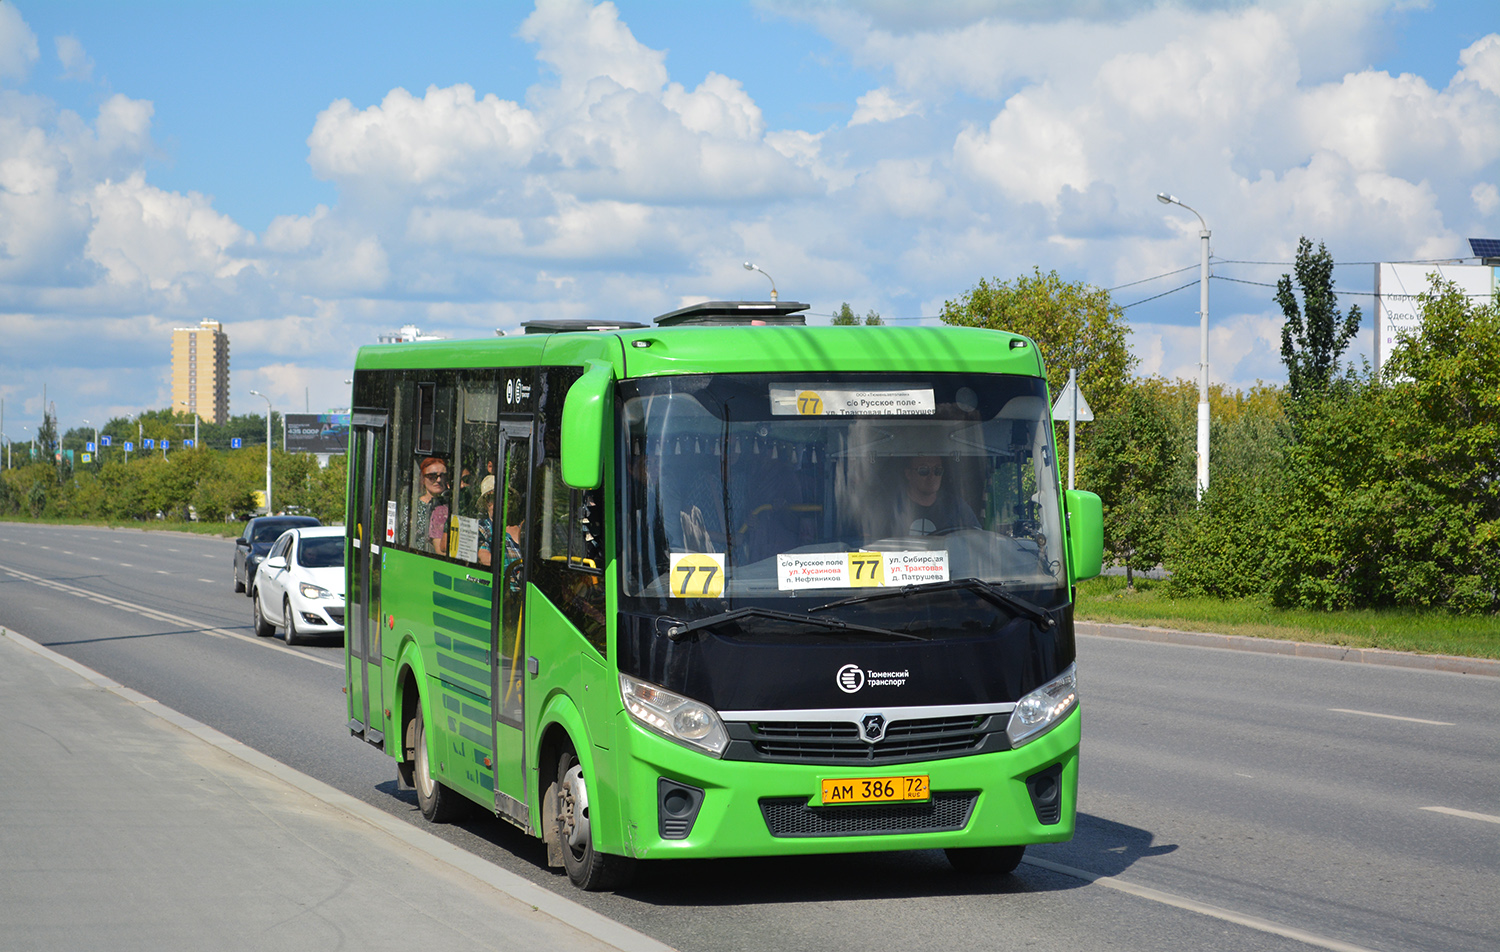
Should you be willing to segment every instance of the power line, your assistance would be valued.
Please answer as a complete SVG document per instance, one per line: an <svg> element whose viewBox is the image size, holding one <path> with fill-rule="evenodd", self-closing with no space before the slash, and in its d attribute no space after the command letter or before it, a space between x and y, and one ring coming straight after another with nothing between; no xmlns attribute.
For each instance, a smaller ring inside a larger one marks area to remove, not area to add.
<svg viewBox="0 0 1500 952"><path fill-rule="evenodd" d="M1147 278L1122 284L1105 290L1111 293L1118 290L1170 276L1193 270L1200 267L1200 265L1191 265L1186 267Z"/></svg>
<svg viewBox="0 0 1500 952"><path fill-rule="evenodd" d="M1127 310L1138 305L1175 293L1188 288L1197 286L1201 281L1195 280L1178 287L1144 299L1122 306L1121 310Z"/></svg>

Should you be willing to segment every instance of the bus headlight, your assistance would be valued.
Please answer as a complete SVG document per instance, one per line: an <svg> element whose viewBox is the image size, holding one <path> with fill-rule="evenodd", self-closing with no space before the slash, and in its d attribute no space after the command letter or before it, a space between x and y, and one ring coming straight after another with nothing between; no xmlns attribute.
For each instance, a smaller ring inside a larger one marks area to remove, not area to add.
<svg viewBox="0 0 1500 952"><path fill-rule="evenodd" d="M1012 714L1006 730L1013 749L1028 743L1052 728L1078 706L1078 694L1076 678L1076 664L1072 664L1057 677L1021 698Z"/></svg>
<svg viewBox="0 0 1500 952"><path fill-rule="evenodd" d="M650 730L675 741L715 756L720 756L727 745L727 733L720 718L711 707L649 683L621 674L620 679L621 693L626 711L639 723Z"/></svg>

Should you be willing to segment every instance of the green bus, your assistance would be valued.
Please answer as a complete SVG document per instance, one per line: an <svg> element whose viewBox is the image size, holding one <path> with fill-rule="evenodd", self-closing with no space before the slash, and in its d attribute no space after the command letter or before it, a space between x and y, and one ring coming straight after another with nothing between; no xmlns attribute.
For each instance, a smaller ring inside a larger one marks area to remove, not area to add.
<svg viewBox="0 0 1500 952"><path fill-rule="evenodd" d="M1099 497L1061 489L1043 360L1028 338L991 330L943 327L808 327L796 302L708 302L643 322L537 321L516 336L362 347L356 360L349 454L347 692L350 733L390 754L429 821L445 822L475 803L546 842L548 861L586 890L617 888L643 860L942 848L958 870L1012 871L1027 844L1068 840L1074 832L1080 731L1073 618L1074 584L1100 572L1102 523Z"/></svg>

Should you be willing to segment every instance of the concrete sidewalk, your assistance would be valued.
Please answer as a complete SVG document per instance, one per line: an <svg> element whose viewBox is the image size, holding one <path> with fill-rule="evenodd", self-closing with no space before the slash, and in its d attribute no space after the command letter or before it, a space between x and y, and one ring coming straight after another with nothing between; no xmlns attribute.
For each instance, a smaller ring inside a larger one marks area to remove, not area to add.
<svg viewBox="0 0 1500 952"><path fill-rule="evenodd" d="M348 948L364 950L618 950L669 952L668 947L300 773L16 634L0 629L0 751L4 752L0 803L0 950L149 950L153 952Z"/></svg>

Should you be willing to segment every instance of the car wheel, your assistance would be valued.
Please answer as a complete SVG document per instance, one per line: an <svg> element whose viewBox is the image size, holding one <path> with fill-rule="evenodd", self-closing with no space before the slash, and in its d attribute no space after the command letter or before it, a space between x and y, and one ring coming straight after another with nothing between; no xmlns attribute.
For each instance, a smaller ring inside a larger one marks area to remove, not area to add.
<svg viewBox="0 0 1500 952"><path fill-rule="evenodd" d="M557 836L562 848L563 863L571 882L585 891L603 891L616 889L626 885L634 873L635 863L631 858L596 851L592 843L588 793L581 764L572 748L565 748L559 757L555 795L558 799L556 806Z"/></svg>
<svg viewBox="0 0 1500 952"><path fill-rule="evenodd" d="M413 772L419 808L426 819L434 823L447 823L458 819L462 815L464 802L460 796L432 776L431 772L422 706L419 697L414 724L415 767Z"/></svg>
<svg viewBox="0 0 1500 952"><path fill-rule="evenodd" d="M297 630L294 612L288 599L283 602L283 624L285 643L289 646L303 644L306 640Z"/></svg>
<svg viewBox="0 0 1500 952"><path fill-rule="evenodd" d="M246 591L246 584L240 579L238 568L235 569L233 573L234 579L234 593L241 593Z"/></svg>
<svg viewBox="0 0 1500 952"><path fill-rule="evenodd" d="M248 594L253 591L254 573L248 566L246 572L246 576L244 586L244 590Z"/></svg>
<svg viewBox="0 0 1500 952"><path fill-rule="evenodd" d="M262 610L260 596L258 590L253 590L250 594L252 601L252 609L254 633L259 637L269 637L275 634L275 626L265 618Z"/></svg>
<svg viewBox="0 0 1500 952"><path fill-rule="evenodd" d="M959 872L969 874L1008 874L1014 871L1020 863L1025 850L1025 845L1016 846L954 848L945 849L945 854L951 866Z"/></svg>

